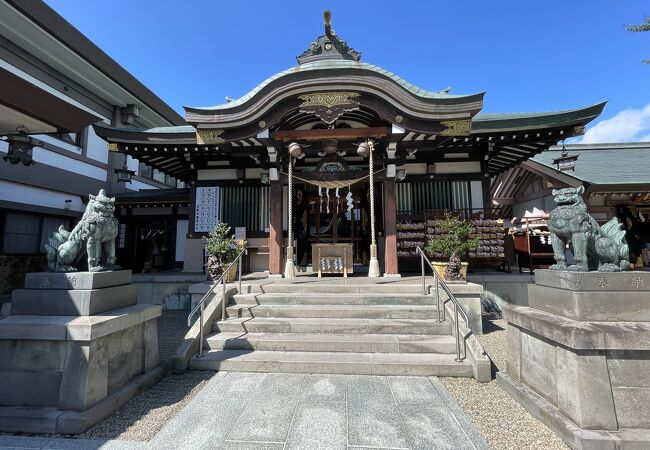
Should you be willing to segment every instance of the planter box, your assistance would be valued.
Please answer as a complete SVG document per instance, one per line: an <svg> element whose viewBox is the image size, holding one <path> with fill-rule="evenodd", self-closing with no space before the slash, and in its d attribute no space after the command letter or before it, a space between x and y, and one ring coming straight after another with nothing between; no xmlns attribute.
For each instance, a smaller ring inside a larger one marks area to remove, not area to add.
<svg viewBox="0 0 650 450"><path fill-rule="evenodd" d="M448 262L446 261L433 261L432 264L440 278L446 281L445 276L445 272ZM467 262L461 262L461 276L462 280L467 280L467 276L468 264Z"/></svg>

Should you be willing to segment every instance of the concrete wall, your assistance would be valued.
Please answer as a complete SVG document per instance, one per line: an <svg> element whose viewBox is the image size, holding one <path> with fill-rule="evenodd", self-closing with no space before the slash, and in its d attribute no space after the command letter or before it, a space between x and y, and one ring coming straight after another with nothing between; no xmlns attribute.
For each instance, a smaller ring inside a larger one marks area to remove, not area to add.
<svg viewBox="0 0 650 450"><path fill-rule="evenodd" d="M152 304L161 305L163 309L178 310L186 310L190 308L191 299L191 295L188 291L188 287L192 284L201 282L206 279L206 275L202 273L193 273L189 274L181 273L163 273L159 274L139 274L133 276L133 283L137 285L138 289L138 304Z"/></svg>
<svg viewBox="0 0 650 450"><path fill-rule="evenodd" d="M476 334L482 334L482 310L481 299L483 291L483 287L475 283L470 282L466 283L449 283L448 285L450 289L467 314L469 319L469 328ZM440 294L444 299L445 295L444 292Z"/></svg>
<svg viewBox="0 0 650 450"><path fill-rule="evenodd" d="M520 305L524 306L528 305L528 285L534 283L534 275L524 273L520 274L514 273L510 274L490 272L491 273L479 273L468 274L468 281L482 285L483 289L481 300L484 312L495 312L500 313L506 304Z"/></svg>
<svg viewBox="0 0 650 450"><path fill-rule="evenodd" d="M202 239L191 239L187 238L184 242L185 249L184 254L184 259L183 270L186 272L200 272L204 271L203 250L204 243ZM179 242L178 245L183 244Z"/></svg>

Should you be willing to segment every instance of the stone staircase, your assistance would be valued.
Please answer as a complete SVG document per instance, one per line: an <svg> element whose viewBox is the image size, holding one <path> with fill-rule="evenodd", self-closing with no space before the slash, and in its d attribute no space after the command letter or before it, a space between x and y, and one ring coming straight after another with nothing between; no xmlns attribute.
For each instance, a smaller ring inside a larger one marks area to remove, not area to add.
<svg viewBox="0 0 650 450"><path fill-rule="evenodd" d="M244 293L236 294L227 308L226 320L215 322L212 331L204 340L204 356L191 358L189 365L190 369L266 372L328 373L391 375L475 376L474 363L470 357L461 362L456 362L456 343L448 313L446 322L437 322L436 298L432 295L421 295L421 286L415 284L383 283L356 283L349 279L346 284L329 281L291 283L287 282L245 286Z"/></svg>

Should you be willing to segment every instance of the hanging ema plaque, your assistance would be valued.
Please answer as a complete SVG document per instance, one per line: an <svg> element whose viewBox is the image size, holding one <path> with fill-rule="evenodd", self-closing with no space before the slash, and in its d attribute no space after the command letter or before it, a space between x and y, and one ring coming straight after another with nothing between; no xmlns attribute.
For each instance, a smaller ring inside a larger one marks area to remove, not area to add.
<svg viewBox="0 0 650 450"><path fill-rule="evenodd" d="M216 226L220 221L220 187L212 187L196 187L196 194L195 205L194 228L195 232L212 232Z"/></svg>

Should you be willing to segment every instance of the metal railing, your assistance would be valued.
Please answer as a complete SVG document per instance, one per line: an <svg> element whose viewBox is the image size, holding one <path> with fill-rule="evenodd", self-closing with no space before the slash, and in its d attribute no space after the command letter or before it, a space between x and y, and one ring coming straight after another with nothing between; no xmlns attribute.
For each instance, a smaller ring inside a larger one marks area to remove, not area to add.
<svg viewBox="0 0 650 450"><path fill-rule="evenodd" d="M468 316L443 279L440 277L422 249L418 246L417 251L420 255L421 261L422 294L426 296L425 261L433 273L437 306L438 322L443 322L447 318L443 301L441 309L440 286L445 293L454 306L455 322L456 350L456 361L463 361L467 356L467 345L465 341L465 336L461 340L459 321L459 315L462 317L468 329L470 328Z"/></svg>
<svg viewBox="0 0 650 450"><path fill-rule="evenodd" d="M206 302L212 293L214 293L220 282L222 286L222 312L221 319L225 321L226 303L226 276L237 262L238 264L238 289L241 294L241 289L242 257L247 254L247 249L242 249L232 263L226 268L222 274L202 298L194 307L188 315L187 324L189 328L192 324L192 317L199 311L199 332L200 336L198 357L203 356L204 337L203 330L203 314Z"/></svg>

